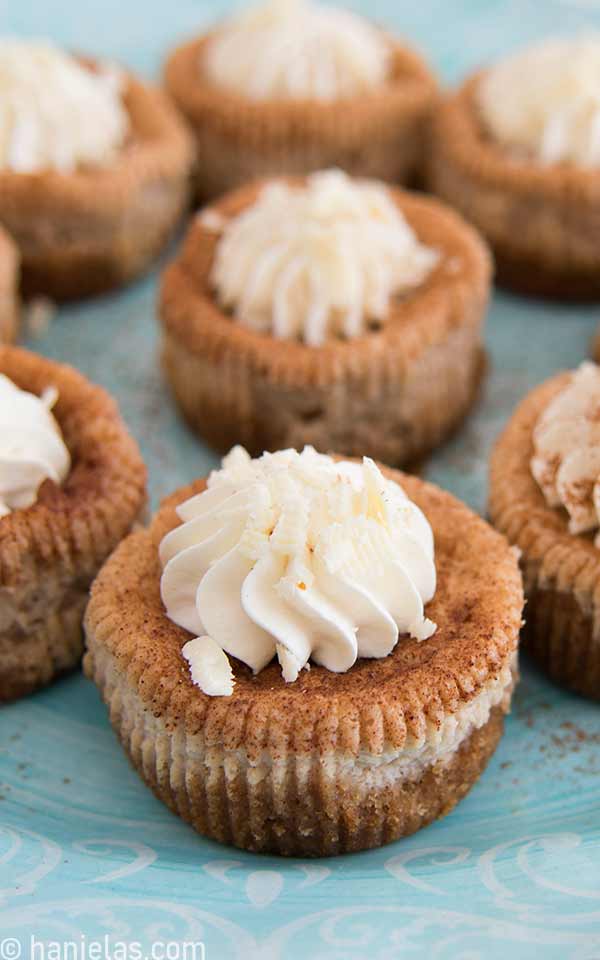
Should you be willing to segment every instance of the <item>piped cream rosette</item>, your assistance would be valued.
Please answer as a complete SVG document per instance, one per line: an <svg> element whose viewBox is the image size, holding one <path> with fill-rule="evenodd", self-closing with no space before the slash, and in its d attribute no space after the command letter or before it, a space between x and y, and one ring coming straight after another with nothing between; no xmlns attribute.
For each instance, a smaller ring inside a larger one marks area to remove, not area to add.
<svg viewBox="0 0 600 960"><path fill-rule="evenodd" d="M336 461L307 447L301 454L289 449L253 460L238 446L225 458L221 469L211 474L206 491L181 504L176 511L183 522L164 537L159 548L162 566L161 593L169 618L196 636L183 648L193 679L207 694L231 694L234 681L226 654L236 657L257 673L277 655L285 681L293 682L311 660L335 672L347 672L359 657L387 657L403 633L423 641L435 631L435 625L425 616L424 605L433 598L436 585L433 536L428 520L397 483L385 478L372 460L365 458L362 464Z"/></svg>
<svg viewBox="0 0 600 960"><path fill-rule="evenodd" d="M60 485L69 473L71 460L58 424L51 411L58 397L57 391L49 387L40 397L20 389L5 375L0 375L0 517L14 510L27 508L37 501L39 487L46 478Z"/></svg>
<svg viewBox="0 0 600 960"><path fill-rule="evenodd" d="M267 0L227 20L215 33L202 59L202 70L216 86L237 92L254 100L311 99L327 101L341 99L373 90L384 84L390 72L391 46L379 30L353 12L305 0Z"/></svg>

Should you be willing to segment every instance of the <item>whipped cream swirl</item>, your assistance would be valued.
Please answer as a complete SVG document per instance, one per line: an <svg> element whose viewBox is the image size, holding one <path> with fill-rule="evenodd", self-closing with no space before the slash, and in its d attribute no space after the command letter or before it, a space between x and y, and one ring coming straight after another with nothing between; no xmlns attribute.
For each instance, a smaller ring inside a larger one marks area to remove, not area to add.
<svg viewBox="0 0 600 960"><path fill-rule="evenodd" d="M255 203L227 223L217 244L211 279L222 307L232 310L237 321L248 328L280 338L300 338L313 347L321 345L330 337L357 337L372 325L385 323L392 297L410 292L424 281L438 260L437 252L421 244L384 185L368 180L355 180L337 169L310 175L303 186L292 186L280 180L264 187Z"/></svg>
<svg viewBox="0 0 600 960"><path fill-rule="evenodd" d="M70 470L70 456L57 422L51 412L58 395L54 388L48 388L40 397L20 389L8 378L0 373L0 517L14 510L26 508L36 502L40 485L48 478L58 484L63 482Z"/></svg>
<svg viewBox="0 0 600 960"><path fill-rule="evenodd" d="M531 470L543 493L549 506L565 508L569 516L569 530L573 535L595 530L600 526L600 367L586 361L575 371L568 386L553 399L539 418L533 433L534 456L531 461ZM600 547L600 534L595 544Z"/></svg>
<svg viewBox="0 0 600 960"><path fill-rule="evenodd" d="M504 60L485 74L479 86L478 99L484 121L496 140L518 154L532 157L544 164L570 163L582 167L594 167L600 165L600 33L590 33L577 38L556 39L548 40Z"/></svg>
<svg viewBox="0 0 600 960"><path fill-rule="evenodd" d="M251 99L311 99L329 101L367 92L384 84L390 72L391 46L380 31L357 15L349 11L320 5L309 0L268 0L226 21L217 31L204 53L202 65L205 75L218 86L235 91Z"/></svg>
<svg viewBox="0 0 600 960"><path fill-rule="evenodd" d="M433 634L436 626L424 615L424 605L433 597L436 585L433 536L428 520L397 483L385 478L372 460L365 458L362 464L337 462L307 446L302 453L286 450L253 459L238 446L223 460L222 468L210 475L207 490L176 508L183 523L164 536L159 549L162 566L161 595L169 618L197 637L183 648L195 680L208 693L231 694L234 683L225 653L234 656L257 673L277 655L285 681L292 682L311 660L335 672L346 672L359 657L387 657L403 633L422 641Z"/></svg>
<svg viewBox="0 0 600 960"><path fill-rule="evenodd" d="M0 168L20 173L30 173L48 169L67 173L83 166L103 166L113 161L124 143L129 127L128 114L121 97L121 77L115 69L88 69L73 57L47 43L12 39L0 39Z"/></svg>

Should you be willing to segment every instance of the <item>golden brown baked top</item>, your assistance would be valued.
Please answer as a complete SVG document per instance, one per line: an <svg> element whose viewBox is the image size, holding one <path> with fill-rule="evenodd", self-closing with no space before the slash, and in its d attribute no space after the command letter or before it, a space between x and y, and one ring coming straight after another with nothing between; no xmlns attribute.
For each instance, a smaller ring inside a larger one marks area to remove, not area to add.
<svg viewBox="0 0 600 960"><path fill-rule="evenodd" d="M458 215L436 200L415 195L396 188L389 188L392 197L421 242L439 251L440 257L437 265L414 293L395 302L381 328L349 340L331 339L317 349L295 341L281 342L275 338L244 328L221 310L211 288L210 277L218 236L200 215L192 221L179 255L164 274L161 293L162 317L165 327L192 351L205 351L208 337L215 352L232 349L245 354L250 362L275 364L282 377L296 373L315 380L321 375L330 377L354 362L357 351L383 352L390 341L401 341L407 365L425 345L444 339L457 322L479 324L481 311L468 309L475 291L478 307L486 299L491 268L487 247L476 232ZM209 207L210 211L225 217L235 216L253 202L265 181L245 186L228 194Z"/></svg>
<svg viewBox="0 0 600 960"><path fill-rule="evenodd" d="M18 348L0 346L0 371L22 389L39 394L46 388L54 386L58 391L58 399L53 410L70 453L72 464L70 472L61 486L47 479L39 489L37 501L31 506L0 518L0 582L3 587L17 587L26 583L33 561L42 567L55 561L64 563L77 574L78 557L82 565L82 576L87 575L89 566L105 556L115 544L115 531L123 537L128 532L146 500L146 470L135 442L128 433L114 401L103 389L92 384L72 368Z"/></svg>
<svg viewBox="0 0 600 960"><path fill-rule="evenodd" d="M440 725L441 718L473 698L510 663L516 651L522 606L522 588L516 558L504 539L454 497L414 477L385 471L402 484L407 493L425 513L434 529L439 587L426 613L439 624L435 635L421 643L402 638L390 656L379 660L360 660L345 674L335 674L315 665L294 683L286 685L275 662L257 674L233 660L236 685L232 697L212 699L193 685L180 649L191 635L167 619L160 597L158 545L164 534L178 522L175 505L205 488L203 479L167 498L148 530L130 535L96 579L88 612L88 626L115 657L146 706L170 728L184 721L188 734L203 730L207 743L224 732L226 750L243 746L251 757L258 757L266 740L275 756L291 749L298 751L339 749L355 755L363 748L380 755L385 746L400 747Z"/></svg>

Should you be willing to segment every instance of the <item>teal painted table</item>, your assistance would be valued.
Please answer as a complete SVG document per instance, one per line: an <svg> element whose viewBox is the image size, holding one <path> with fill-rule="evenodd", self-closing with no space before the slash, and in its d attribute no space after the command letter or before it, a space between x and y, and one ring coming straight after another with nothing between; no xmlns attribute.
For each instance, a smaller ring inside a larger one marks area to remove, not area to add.
<svg viewBox="0 0 600 960"><path fill-rule="evenodd" d="M559 691L526 663L504 740L480 783L452 815L411 838L376 852L317 862L286 861L243 854L200 839L151 796L128 765L112 733L95 689L77 673L38 695L0 712L0 960L29 958L32 937L43 943L72 941L86 959L92 942L110 943L116 959L120 943L139 944L140 957L170 945L170 960L184 956L183 943L204 942L207 960L389 960L393 958L598 960L600 956L600 708ZM156 366L155 274L119 294L62 310L45 337L28 345L47 355L71 362L115 394L149 464L152 501L215 464L217 459L180 424ZM491 444L519 397L558 368L575 365L584 359L600 310L551 307L497 293L490 312L487 337L492 367L481 406L457 438L428 464L427 475L481 510L485 509L486 459ZM363 7L415 40L449 81L514 44L548 32L600 22L600 4L580 0L574 3L422 0L417 4L365 0ZM167 46L225 8L222 2L107 0L76 4L71 0L0 0L2 30L51 36L71 46L120 58L152 77Z"/></svg>

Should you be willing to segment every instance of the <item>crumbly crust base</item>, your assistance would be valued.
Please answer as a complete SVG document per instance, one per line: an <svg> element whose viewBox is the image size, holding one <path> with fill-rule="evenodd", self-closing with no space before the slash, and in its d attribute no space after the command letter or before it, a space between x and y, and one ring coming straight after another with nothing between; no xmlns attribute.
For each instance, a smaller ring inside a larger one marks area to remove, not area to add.
<svg viewBox="0 0 600 960"><path fill-rule="evenodd" d="M600 700L600 551L595 547L591 536L575 536L569 533L567 512L549 507L531 473L530 460L533 453L532 433L539 416L548 404L566 385L570 374L561 374L547 381L527 395L517 409L494 448L490 465L489 513L491 521L520 551L526 598L524 641L525 647L554 681L592 699Z"/></svg>
<svg viewBox="0 0 600 960"><path fill-rule="evenodd" d="M39 394L46 386L55 385L60 395L54 410L72 457L72 469L61 487L48 480L41 486L36 504L0 518L0 702L15 699L49 683L56 675L75 666L82 655L82 618L89 586L105 559L133 526L146 502L146 471L137 446L128 433L110 396L71 368L12 346L0 348L0 370L23 388Z"/></svg>
<svg viewBox="0 0 600 960"><path fill-rule="evenodd" d="M192 140L175 110L163 93L128 76L124 99L130 116L132 136L115 163L105 168L80 170L64 175L51 170L31 175L0 171L0 221L9 230L20 250L22 261L22 282L25 295L43 294L59 301L102 292L125 282L144 270L164 245L188 204L193 150Z"/></svg>
<svg viewBox="0 0 600 960"><path fill-rule="evenodd" d="M310 444L321 450L335 449L346 455L368 455L396 466L414 462L445 439L466 415L475 400L484 369L483 322L488 302L491 267L487 249L474 231L461 218L436 201L394 189L391 194L423 243L441 250L441 262L416 292L393 305L381 329L347 341L333 340L316 349L295 341L283 341L245 329L220 310L210 286L209 276L217 238L198 217L193 221L179 256L164 273L160 298L163 368L186 421L211 445L223 453L238 441L256 456L264 451ZM260 185L254 184L226 196L210 209L231 217L254 200Z"/></svg>
<svg viewBox="0 0 600 960"><path fill-rule="evenodd" d="M494 251L499 282L525 293L560 299L590 300L600 298L600 256L597 243L597 223L600 216L600 171L579 169L568 165L544 166L535 162L512 157L486 133L476 102L476 90L482 75L480 71L470 77L459 90L449 94L439 101L432 118L428 178L430 188L457 209L483 233Z"/></svg>
<svg viewBox="0 0 600 960"><path fill-rule="evenodd" d="M19 323L20 305L18 289L19 285L19 257L15 245L7 233L0 226L0 343L12 343L15 338Z"/></svg>
<svg viewBox="0 0 600 960"><path fill-rule="evenodd" d="M401 183L410 183L422 167L426 121L437 95L437 84L428 67L416 53L401 44L394 43L392 77L382 89L341 102L322 103L311 100L253 101L215 86L202 77L201 64L203 52L211 36L205 35L179 46L170 56L165 67L165 87L188 121L197 141L196 193L201 200L214 197L258 177L286 174L300 174L336 166L355 174Z"/></svg>
<svg viewBox="0 0 600 960"><path fill-rule="evenodd" d="M504 539L453 497L416 478L389 472L428 515L436 539L439 585L427 614L439 624L435 635L422 644L404 638L387 659L361 660L346 674L334 674L316 665L287 685L274 662L254 678L245 666L234 660L236 686L232 698L208 697L193 685L180 650L190 635L167 620L160 598L157 546L165 532L177 523L174 505L203 488L202 480L167 499L148 530L131 535L117 550L96 579L86 615L86 674L96 682L110 710L112 723L134 765L160 798L204 835L251 850L311 857L374 847L409 833L447 812L469 790L495 748L510 701L510 683L503 701L446 761L427 766L415 776L396 775L393 765L382 763L389 755L399 760L424 743L437 744L443 726L515 664L523 599L517 560ZM366 763L381 764L368 782Z"/></svg>

